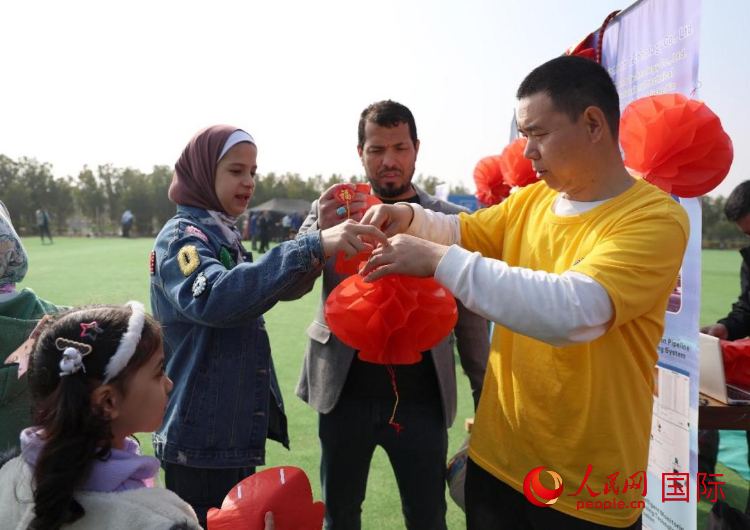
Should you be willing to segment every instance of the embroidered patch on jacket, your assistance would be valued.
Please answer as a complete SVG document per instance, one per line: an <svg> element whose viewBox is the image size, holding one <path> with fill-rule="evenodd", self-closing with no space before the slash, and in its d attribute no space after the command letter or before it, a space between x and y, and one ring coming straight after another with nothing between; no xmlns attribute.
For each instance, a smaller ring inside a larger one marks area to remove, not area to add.
<svg viewBox="0 0 750 530"><path fill-rule="evenodd" d="M192 245L188 245L181 248L178 253L177 258L180 269L184 276L187 277L191 275L200 265L200 259L196 247Z"/></svg>
<svg viewBox="0 0 750 530"><path fill-rule="evenodd" d="M224 265L226 269L230 270L236 266L236 264L229 251L227 247L222 246L219 256L220 262Z"/></svg>
<svg viewBox="0 0 750 530"><path fill-rule="evenodd" d="M192 293L195 298L199 297L201 295L205 292L207 285L207 279L204 273L200 272L193 283L192 288Z"/></svg>
<svg viewBox="0 0 750 530"><path fill-rule="evenodd" d="M155 275L155 251L150 252L149 265L149 270L151 275Z"/></svg>
<svg viewBox="0 0 750 530"><path fill-rule="evenodd" d="M193 235L197 237L206 243L208 243L208 239L206 235L199 229L191 225L188 225L185 231L186 235Z"/></svg>

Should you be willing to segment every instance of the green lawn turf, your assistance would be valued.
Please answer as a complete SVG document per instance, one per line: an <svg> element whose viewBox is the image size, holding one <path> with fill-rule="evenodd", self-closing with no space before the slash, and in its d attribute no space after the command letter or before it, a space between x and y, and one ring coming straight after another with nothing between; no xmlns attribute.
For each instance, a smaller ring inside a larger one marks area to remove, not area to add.
<svg viewBox="0 0 750 530"><path fill-rule="evenodd" d="M58 304L77 305L93 303L123 303L131 299L140 300L148 306L148 265L152 239L110 239L56 238L54 245L42 245L35 237L24 240L30 259L30 270L23 286L32 286L39 296ZM305 329L313 318L319 297L319 283L315 289L300 301L280 303L266 314L266 319L276 366L289 417L291 448L289 452L273 441L268 444L267 465L295 465L305 470L310 478L315 499L320 499L320 487L318 474L319 446L317 435L317 414L293 394L305 347ZM725 315L739 291L740 254L732 251L704 251L701 325L708 324ZM374 456L368 484L367 498L363 507L363 529L403 528L403 524L397 487L385 453L379 449ZM473 416L472 400L467 378L458 377L459 407L456 423L450 431L449 457L457 450L464 438L464 419ZM739 475L720 465L716 473L724 473L726 499L734 506L744 509L748 485ZM463 513L448 498L448 527L452 529L465 528ZM699 522L703 522L710 505L704 501L699 505ZM151 450L148 436L141 435L143 449Z"/></svg>

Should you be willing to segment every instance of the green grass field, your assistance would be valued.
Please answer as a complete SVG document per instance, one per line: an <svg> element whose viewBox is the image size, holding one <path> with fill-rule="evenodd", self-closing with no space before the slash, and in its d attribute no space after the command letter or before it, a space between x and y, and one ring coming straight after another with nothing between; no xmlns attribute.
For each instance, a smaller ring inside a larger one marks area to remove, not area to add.
<svg viewBox="0 0 750 530"><path fill-rule="evenodd" d="M43 245L35 238L27 238L25 242L30 260L30 269L23 287L30 286L43 298L59 304L76 305L95 303L123 303L131 299L140 300L148 306L148 264L152 239L88 239L56 238L54 245ZM293 394L306 343L305 329L313 318L320 294L318 283L313 291L299 301L279 303L266 316L276 366L289 417L291 452L272 442L268 444L267 465L293 465L303 468L310 478L316 500L321 499L318 474L319 446L317 435L317 414ZM711 323L724 316L739 292L740 256L736 251L703 251L703 273L701 325ZM375 454L369 478L367 498L363 508L363 529L402 529L403 524L397 487L385 453L379 449ZM468 380L460 375L458 384L459 408L456 423L450 431L449 457L457 450L464 438L464 419L474 415ZM747 482L727 468L720 466L716 473L725 473L724 493L732 505L744 509L748 487ZM465 528L463 513L448 499L448 528L453 529ZM703 519L711 506L703 501L699 507L699 520ZM141 436L144 448L150 448L148 436Z"/></svg>

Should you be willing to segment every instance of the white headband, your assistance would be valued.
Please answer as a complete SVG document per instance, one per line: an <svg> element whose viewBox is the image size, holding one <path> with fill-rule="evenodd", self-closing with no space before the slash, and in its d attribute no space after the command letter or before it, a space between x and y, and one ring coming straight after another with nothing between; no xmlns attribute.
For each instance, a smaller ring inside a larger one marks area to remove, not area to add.
<svg viewBox="0 0 750 530"><path fill-rule="evenodd" d="M225 143L220 155L217 160L217 164L221 160L226 153L234 146L239 143L246 142L253 143L251 144L256 145L254 140L252 136L246 132L242 130L235 130L230 136Z"/></svg>
<svg viewBox="0 0 750 530"><path fill-rule="evenodd" d="M106 384L119 374L127 365L134 354L140 340L145 321L145 310L142 303L135 301L130 301L126 305L130 306L132 310L128 323L127 329L122 337L115 353L110 359L105 370L103 384Z"/></svg>

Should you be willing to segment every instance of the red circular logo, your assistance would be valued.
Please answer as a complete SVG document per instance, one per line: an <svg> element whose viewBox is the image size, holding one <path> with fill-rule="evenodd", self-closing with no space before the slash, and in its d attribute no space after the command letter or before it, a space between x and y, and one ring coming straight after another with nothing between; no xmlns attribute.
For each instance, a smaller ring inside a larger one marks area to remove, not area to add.
<svg viewBox="0 0 750 530"><path fill-rule="evenodd" d="M529 472L525 478L523 487L525 496L533 504L541 507L550 506L556 502L561 495L563 490L563 481L559 474L553 471L546 471L554 479L555 489L551 490L542 485L539 477L541 472L546 469L546 465L536 468ZM539 498L546 500L548 502L542 502Z"/></svg>

